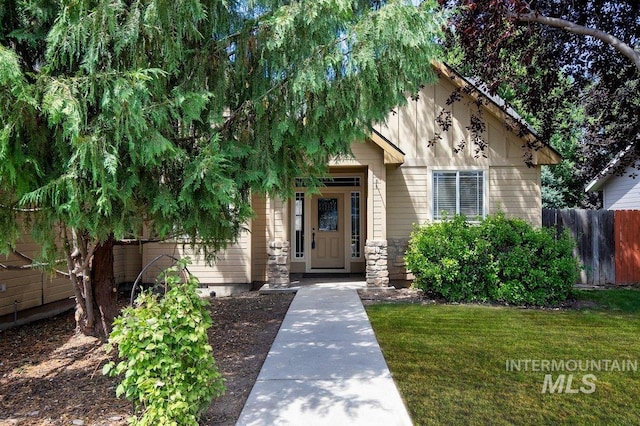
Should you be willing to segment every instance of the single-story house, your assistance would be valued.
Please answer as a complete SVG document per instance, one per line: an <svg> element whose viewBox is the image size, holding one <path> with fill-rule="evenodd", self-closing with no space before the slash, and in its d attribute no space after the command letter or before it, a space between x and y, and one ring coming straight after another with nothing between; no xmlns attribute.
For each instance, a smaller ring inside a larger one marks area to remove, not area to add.
<svg viewBox="0 0 640 426"><path fill-rule="evenodd" d="M525 164L523 146L538 138L530 127L518 128L512 124L521 120L514 111L504 108L500 100L483 94L483 90L445 65L439 63L436 68L440 76L439 83L422 88L418 96L412 96L407 105L390 113L386 121L376 126L365 141L353 141L351 157L336 159L330 163L331 179L326 180L320 194L309 193L301 177L293 198L286 200L254 197L252 201L256 216L237 244L222 253L213 268L197 263L190 268L203 284L220 285L238 283L267 282L273 285L288 285L291 274L336 273L362 274L371 285L386 285L391 281L402 281L408 278L403 256L413 225L439 219L442 212L463 213L472 218L501 210L509 216L520 217L537 226L541 226L541 198L540 165L559 163L561 156L547 144L533 152L532 167ZM470 123L475 100L473 96L484 96L483 116L486 126L482 136L487 145L483 154L477 155L471 140ZM143 265L164 252L179 257L190 253L179 244L164 242L143 245ZM429 144L438 130L435 117L445 108L451 111L451 126L435 144ZM447 100L455 88L476 90L461 90L465 99L447 106ZM466 142L463 151L455 152L462 139Z"/></svg>
<svg viewBox="0 0 640 426"><path fill-rule="evenodd" d="M265 282L273 286L287 286L292 274L335 273L361 274L369 285L383 286L410 278L404 264L403 256L413 225L440 219L443 212L464 214L470 218L482 217L500 210L509 216L522 218L537 226L541 226L541 165L558 163L562 157L547 144L534 151L525 165L523 146L538 140L531 128L514 126L521 119L511 110L445 65L436 64L439 82L422 88L417 96L411 96L407 105L391 112L385 122L374 127L366 140L352 142L352 156L333 160L329 165L331 178L326 180L320 194L308 192L302 176L292 199L271 199L254 195L252 202L256 215L236 244L222 252L212 268L199 261L188 268L206 287ZM115 269L117 282L133 281L142 267L162 253L180 257L189 254L189 249L175 241L118 247ZM482 100L483 119L486 125L482 132L482 139L488 146L478 155L471 130L472 110L478 97ZM445 131L438 130L436 119L443 109L450 111L450 127ZM0 293L0 315L13 308L4 294ZM461 91L462 100L448 105L447 100L456 88L469 89ZM151 268L143 280L151 281L157 269ZM430 145L437 131L441 139ZM466 142L460 151L460 141Z"/></svg>
<svg viewBox="0 0 640 426"><path fill-rule="evenodd" d="M618 170L621 163L628 157L632 155L635 148L635 144L630 144L609 162L605 168L591 181L585 187L585 192L602 192L603 208L607 210L640 210L640 170L632 165L625 166L623 171Z"/></svg>

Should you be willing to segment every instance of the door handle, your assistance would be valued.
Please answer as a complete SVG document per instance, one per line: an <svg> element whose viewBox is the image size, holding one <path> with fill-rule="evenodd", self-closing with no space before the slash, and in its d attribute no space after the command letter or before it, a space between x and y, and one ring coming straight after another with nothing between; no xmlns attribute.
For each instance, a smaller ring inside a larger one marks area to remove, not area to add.
<svg viewBox="0 0 640 426"><path fill-rule="evenodd" d="M312 232L312 239L311 248L314 249L315 249L316 244L315 241L315 232Z"/></svg>

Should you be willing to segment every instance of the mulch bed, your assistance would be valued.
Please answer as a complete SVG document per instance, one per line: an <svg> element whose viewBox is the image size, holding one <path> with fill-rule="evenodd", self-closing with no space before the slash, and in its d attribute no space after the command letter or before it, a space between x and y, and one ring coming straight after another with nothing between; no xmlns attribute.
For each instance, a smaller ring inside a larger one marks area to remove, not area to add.
<svg viewBox="0 0 640 426"><path fill-rule="evenodd" d="M127 424L126 419L133 414L131 402L114 397L117 378L102 376L101 368L110 358L105 352L104 345L97 339L76 334L73 311L53 318L0 332L0 425L109 425L118 426ZM202 421L202 425L234 425L240 413L293 297L293 294L259 295L256 291L236 296L212 299L210 308L214 322L209 332L216 362L226 382L226 393L211 404Z"/></svg>

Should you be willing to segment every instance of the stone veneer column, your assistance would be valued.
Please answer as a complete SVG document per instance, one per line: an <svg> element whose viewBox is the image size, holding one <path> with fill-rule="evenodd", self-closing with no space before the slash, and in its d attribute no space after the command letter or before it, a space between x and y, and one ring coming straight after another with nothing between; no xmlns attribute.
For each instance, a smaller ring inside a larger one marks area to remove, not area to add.
<svg viewBox="0 0 640 426"><path fill-rule="evenodd" d="M388 238L388 263L389 277L390 281L402 285L407 283L413 280L413 275L407 271L405 260L405 254L408 247L409 238Z"/></svg>
<svg viewBox="0 0 640 426"><path fill-rule="evenodd" d="M367 286L386 287L389 285L389 274L387 262L387 240L367 240L365 245L366 275L366 280Z"/></svg>
<svg viewBox="0 0 640 426"><path fill-rule="evenodd" d="M288 287L290 283L289 271L290 269L290 258L289 254L290 245L289 241L275 240L269 241L268 250L267 275L269 287L278 288Z"/></svg>

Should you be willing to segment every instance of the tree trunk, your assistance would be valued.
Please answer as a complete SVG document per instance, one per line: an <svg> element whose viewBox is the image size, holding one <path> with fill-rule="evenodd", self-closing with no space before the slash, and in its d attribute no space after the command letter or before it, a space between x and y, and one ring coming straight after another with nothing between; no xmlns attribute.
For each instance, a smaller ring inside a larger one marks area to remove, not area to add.
<svg viewBox="0 0 640 426"><path fill-rule="evenodd" d="M117 291L113 271L113 254L114 238L111 234L106 241L101 243L97 241L92 242L87 233L73 228L69 230L65 227L62 233L64 237L64 243L70 280L75 294L76 302L75 318L77 330L85 335L94 336L106 341L110 333L113 321L117 312Z"/></svg>
<svg viewBox="0 0 640 426"><path fill-rule="evenodd" d="M114 240L112 234L106 241L96 247L93 255L91 271L91 285L93 289L93 301L87 301L87 303L93 303L95 318L93 325L93 331L91 334L104 340L108 338L112 325L114 319L117 314L117 290L113 270L114 260L113 253Z"/></svg>

